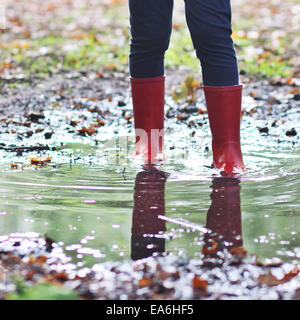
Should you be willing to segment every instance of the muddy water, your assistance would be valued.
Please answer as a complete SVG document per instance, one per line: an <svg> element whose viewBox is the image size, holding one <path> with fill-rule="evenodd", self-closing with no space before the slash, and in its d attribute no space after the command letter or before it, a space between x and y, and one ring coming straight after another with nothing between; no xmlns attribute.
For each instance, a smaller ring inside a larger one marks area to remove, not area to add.
<svg viewBox="0 0 300 320"><path fill-rule="evenodd" d="M88 265L99 261L137 259L145 257L157 252L171 252L177 255L186 254L190 257L199 258L206 254L217 254L220 250L243 246L251 254L257 255L262 258L278 258L288 261L300 261L300 196L299 167L300 153L293 145L287 144L279 149L273 138L267 146L265 138L245 127L243 146L245 161L249 170L244 174L233 178L223 178L208 168L212 154L203 150L209 143L209 136L203 135L200 142L176 138L176 133L170 134L170 138L166 139L166 160L160 167L144 167L110 148L110 158L104 158L97 155L100 146L66 145L59 150L62 162L53 162L44 167L36 169L28 167L11 171L8 164L12 159L3 160L1 166L0 199L0 235L10 235L24 237L33 237L46 234L59 243L79 266ZM72 149L74 153L71 161L67 162L63 156Z"/></svg>

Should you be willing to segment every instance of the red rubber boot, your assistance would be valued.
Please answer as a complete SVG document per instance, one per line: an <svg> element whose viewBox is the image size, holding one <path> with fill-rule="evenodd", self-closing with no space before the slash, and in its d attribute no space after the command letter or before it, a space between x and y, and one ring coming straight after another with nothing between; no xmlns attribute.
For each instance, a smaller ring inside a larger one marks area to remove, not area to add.
<svg viewBox="0 0 300 320"><path fill-rule="evenodd" d="M232 175L245 169L242 157L240 142L240 129L241 113L242 91L242 85L236 85L234 86L226 86L222 87L208 86L204 86L204 90L212 138L213 163L213 167L222 170L222 173Z"/></svg>
<svg viewBox="0 0 300 320"><path fill-rule="evenodd" d="M164 115L165 91L165 76L158 76L160 77L144 78L131 78L131 88L133 104L134 120L136 132L136 155L139 155L150 164L162 159L163 141Z"/></svg>

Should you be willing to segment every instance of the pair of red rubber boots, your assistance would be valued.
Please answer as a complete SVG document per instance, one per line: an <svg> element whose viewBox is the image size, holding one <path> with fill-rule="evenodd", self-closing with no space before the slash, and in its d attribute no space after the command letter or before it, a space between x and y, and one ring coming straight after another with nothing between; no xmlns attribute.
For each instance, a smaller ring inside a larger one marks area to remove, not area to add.
<svg viewBox="0 0 300 320"><path fill-rule="evenodd" d="M242 91L242 85L220 87L214 86L203 86L212 137L213 167L219 169L226 174L232 174L242 171L244 168L240 144L240 129L241 113ZM131 87L136 135L136 154L139 155L149 163L153 163L158 161L162 158L164 119L165 89L165 76L149 78L131 78Z"/></svg>

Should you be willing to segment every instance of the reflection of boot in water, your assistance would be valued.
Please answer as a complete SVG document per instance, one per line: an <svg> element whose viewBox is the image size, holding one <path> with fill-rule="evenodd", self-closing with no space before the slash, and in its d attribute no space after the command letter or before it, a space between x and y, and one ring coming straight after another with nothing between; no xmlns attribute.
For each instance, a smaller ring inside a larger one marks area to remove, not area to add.
<svg viewBox="0 0 300 320"><path fill-rule="evenodd" d="M240 201L240 192L241 188L239 184L239 180L235 178L215 178L212 183L211 204L207 214L206 227L211 230L211 233L207 233L204 238L205 244L202 251L204 253L206 262L214 264L222 263L221 255L219 253L225 250L229 250L237 247L241 247L243 243L242 238L241 216Z"/></svg>
<svg viewBox="0 0 300 320"><path fill-rule="evenodd" d="M165 252L165 239L156 237L160 232L166 230L164 221L158 218L159 215L165 215L165 203L164 192L167 175L163 172L158 170L154 167L148 166L145 170L137 174L135 183L134 204L132 220L131 252L131 258L134 260L145 258L150 256L155 252Z"/></svg>

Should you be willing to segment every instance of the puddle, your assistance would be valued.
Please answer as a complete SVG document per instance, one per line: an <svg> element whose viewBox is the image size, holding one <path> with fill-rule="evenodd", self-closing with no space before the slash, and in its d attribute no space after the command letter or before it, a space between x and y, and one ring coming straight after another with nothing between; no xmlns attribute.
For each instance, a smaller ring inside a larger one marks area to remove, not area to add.
<svg viewBox="0 0 300 320"><path fill-rule="evenodd" d="M250 94L257 87L248 85L244 100L244 115L241 127L242 146L247 172L235 178L222 178L210 168L211 162L210 138L207 114L203 112L188 112L175 110L173 100L167 96L165 131L165 161L158 168L144 168L132 157L133 149L132 110L128 93L120 92L111 99L98 100L85 98L72 98L72 104L45 108L42 119L30 124L35 133L26 139L27 127L23 125L25 117L19 116L22 125L16 127L15 120L10 120L2 127L0 153L0 235L31 234L47 235L56 241L79 267L90 266L98 262L134 260L151 255L155 252L173 253L177 256L186 255L192 258L201 258L207 254L213 259L218 259L218 251L241 246L251 254L264 258L278 258L290 262L298 262L300 257L300 242L299 225L300 221L299 172L300 155L299 146L299 108L289 88L280 87L271 93L281 101L274 105L267 104L270 98L267 86L261 88L261 96L254 98ZM100 115L105 121L105 126L99 125L93 134L80 135L78 129L100 121ZM42 167L33 166L29 157L39 157L52 159ZM50 138L37 128L46 125L53 134ZM200 94L197 105L200 111L205 108L204 97ZM38 143L45 147L38 151L29 149ZM75 127L71 120L79 123Z"/></svg>
<svg viewBox="0 0 300 320"><path fill-rule="evenodd" d="M282 150L280 154L272 152L271 148L259 151L253 151L251 145L245 144L245 162L251 166L242 177L232 178L222 178L216 175L207 167L211 158L209 152L201 156L203 161L194 162L195 153L179 158L170 156L160 168L142 168L139 164L122 157L112 165L102 159L98 164L85 165L82 160L94 153L95 159L99 159L96 148L77 145L66 145L60 152L68 150L80 150L81 154L77 162L51 164L37 169L29 168L10 170L7 165L2 164L0 190L0 235L32 233L46 234L59 243L78 266L90 266L95 263L113 260L135 260L149 256L155 252L165 252L180 255L184 254L192 258L200 258L207 253L218 259L217 251L241 246L251 254L255 254L262 258L272 258L277 257L285 261L299 261L300 253L300 199L298 191L300 187L298 168L300 154L290 149Z"/></svg>

